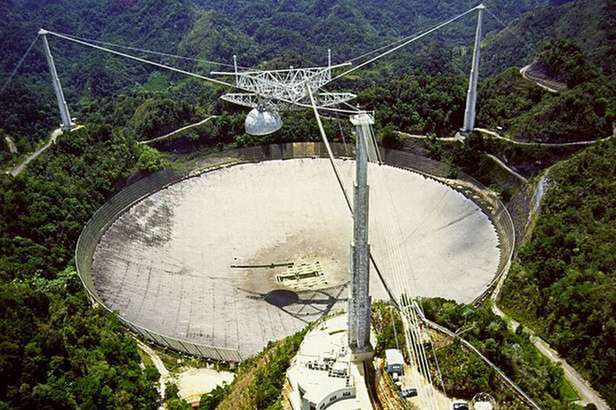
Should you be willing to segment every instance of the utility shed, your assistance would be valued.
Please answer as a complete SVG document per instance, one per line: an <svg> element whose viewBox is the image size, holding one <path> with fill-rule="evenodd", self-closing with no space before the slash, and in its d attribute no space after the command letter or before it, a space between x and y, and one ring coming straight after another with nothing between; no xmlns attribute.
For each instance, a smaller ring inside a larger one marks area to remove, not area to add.
<svg viewBox="0 0 616 410"><path fill-rule="evenodd" d="M388 373L392 374L393 373L398 373L399 375L403 374L404 360L403 356L401 351L397 349L387 349L385 352L387 368Z"/></svg>

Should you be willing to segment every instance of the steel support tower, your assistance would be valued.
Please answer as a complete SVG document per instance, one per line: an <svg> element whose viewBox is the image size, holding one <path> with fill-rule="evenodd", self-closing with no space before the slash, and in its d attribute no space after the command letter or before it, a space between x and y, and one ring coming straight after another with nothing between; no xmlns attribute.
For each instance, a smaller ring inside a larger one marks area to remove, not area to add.
<svg viewBox="0 0 616 410"><path fill-rule="evenodd" d="M351 278L350 295L348 305L348 342L353 354L364 354L373 352L370 343L371 302L369 292L370 247L368 242L369 210L368 161L368 139L372 138L371 126L375 123L373 117L365 112L354 116L350 119L356 130L356 178L354 188L353 211L353 239L351 245Z"/></svg>
<svg viewBox="0 0 616 410"><path fill-rule="evenodd" d="M477 94L477 87L479 72L480 50L482 30L483 15L486 7L482 4L477 7L478 12L478 16L472 64L469 81L469 85L467 95L465 112L464 123L462 130L464 132L470 132L474 129L475 125Z"/></svg>
<svg viewBox="0 0 616 410"><path fill-rule="evenodd" d="M70 115L70 112L65 99L60 81L58 76L53 57L51 53L47 38L48 31L41 29L39 32L43 40L44 48L52 79L53 85L57 100L62 122L61 127L63 131L70 131L75 126Z"/></svg>

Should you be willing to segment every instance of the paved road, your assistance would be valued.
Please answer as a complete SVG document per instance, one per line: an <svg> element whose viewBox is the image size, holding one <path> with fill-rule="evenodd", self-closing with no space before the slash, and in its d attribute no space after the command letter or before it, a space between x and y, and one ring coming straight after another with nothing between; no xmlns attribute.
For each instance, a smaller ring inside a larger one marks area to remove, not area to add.
<svg viewBox="0 0 616 410"><path fill-rule="evenodd" d="M183 127L162 136L158 137L148 140L144 141L140 141L141 144L148 144L161 141L169 138L179 133L187 130L201 125L207 122L211 119L218 116L209 116L203 120Z"/></svg>
<svg viewBox="0 0 616 410"><path fill-rule="evenodd" d="M601 397L599 393L592 388L588 382L553 349L549 345L549 344L536 335L529 329L523 329L530 334L530 339L534 346L547 358L554 363L560 365L564 372L565 377L569 383L573 386L580 397L583 404L594 403L599 410L609 410L610 408L607 404ZM492 309L493 313L499 316L508 322L511 330L514 331L519 327L519 323L504 313L496 304L493 298Z"/></svg>
<svg viewBox="0 0 616 410"><path fill-rule="evenodd" d="M55 144L57 137L63 133L61 127L52 132L49 141L43 146L38 149L27 157L23 162L19 164L9 172L14 178L21 173L26 168L28 164L34 160L46 150L53 144Z"/></svg>
<svg viewBox="0 0 616 410"><path fill-rule="evenodd" d="M599 142L608 140L614 137L614 134L607 137L595 140L560 143L523 142L504 137L494 131L482 128L475 128L474 130L491 137L502 140L515 145L532 146L557 147L576 146L591 145ZM408 138L421 139L427 139L427 135L416 135L403 132L397 131L398 135ZM438 141L452 142L457 141L463 141L463 137L457 136L455 137L437 138Z"/></svg>
<svg viewBox="0 0 616 410"><path fill-rule="evenodd" d="M487 129L481 128L475 128L475 131L478 131L483 134L495 138L506 141L515 145L535 146L556 147L576 146L591 145L599 142L608 140L614 137L614 134L607 137L595 140L561 143L552 143L530 142L526 142L518 141L508 138L502 136L496 132Z"/></svg>
<svg viewBox="0 0 616 410"><path fill-rule="evenodd" d="M520 69L520 73L525 79L534 83L540 87L551 93L557 93L567 88L565 84L560 83L556 81L549 80L534 76L527 72L533 64L530 64Z"/></svg>
<svg viewBox="0 0 616 410"><path fill-rule="evenodd" d="M34 160L50 147L51 145L55 143L58 137L63 134L62 128L59 128L54 130L51 134L49 141L43 146L38 149L27 157L23 162L19 164L10 171L8 172L11 176L15 177L19 175L27 166L30 163ZM79 129L83 127L83 125L79 125L72 129L71 132Z"/></svg>
<svg viewBox="0 0 616 410"><path fill-rule="evenodd" d="M422 319L426 324L434 329L451 337L456 338L469 349L475 353L487 364L494 370L501 379L509 385L518 396L521 399L531 408L537 410L541 410L541 408L518 386L501 370L469 342L445 327L431 321L422 316Z"/></svg>
<svg viewBox="0 0 616 410"><path fill-rule="evenodd" d="M164 400L165 394L166 384L170 377L170 373L166 368L162 360L156 353L156 352L147 345L138 339L136 337L135 339L140 349L142 349L151 359L154 365L160 374L161 376L159 380L159 386L157 389L159 393L162 401Z"/></svg>
<svg viewBox="0 0 616 410"><path fill-rule="evenodd" d="M610 408L597 391L593 389L589 383L553 349L543 340L537 336L529 329L523 329L530 334L530 339L534 346L547 358L554 363L560 365L563 369L565 378L575 389L584 404L590 403L594 403L599 410L609 410ZM492 307L492 312L506 321L513 332L515 332L520 324L515 320L504 313L498 306L496 302L502 288L506 275L503 276L496 287L491 297Z"/></svg>
<svg viewBox="0 0 616 410"><path fill-rule="evenodd" d="M501 160L497 157L491 154L486 153L486 157L487 156L497 163L500 167L524 183L528 183L528 180L523 176L508 166Z"/></svg>
<svg viewBox="0 0 616 410"><path fill-rule="evenodd" d="M403 137L409 138L422 139L427 139L428 137L429 136L423 135L419 135L411 134L404 132L400 131L396 131L397 134ZM448 142L461 141L465 140L458 134L457 133L455 137L451 137L437 138L438 141L446 141Z"/></svg>

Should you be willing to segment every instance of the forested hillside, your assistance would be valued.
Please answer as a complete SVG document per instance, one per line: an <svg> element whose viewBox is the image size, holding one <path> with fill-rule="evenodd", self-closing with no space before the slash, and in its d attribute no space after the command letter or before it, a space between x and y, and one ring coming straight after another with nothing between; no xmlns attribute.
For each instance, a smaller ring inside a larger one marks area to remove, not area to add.
<svg viewBox="0 0 616 410"><path fill-rule="evenodd" d="M373 48L385 44L389 40L419 32L445 19L450 18L477 5L473 0L453 1L406 1L398 0L386 2L371 0L330 1L314 0L300 2L265 0L254 1L238 0L193 0L206 9L218 12L226 16L255 41L262 51L260 57L267 60L280 57L280 54L297 57L287 63L325 63L327 48L332 48L337 61L345 61ZM525 0L521 1L499 0L489 0L484 3L496 11L504 21L508 21L536 7L548 4L548 0ZM468 45L474 34L473 30L466 30L462 24L457 24L428 41L450 45ZM487 31L498 29L498 21L487 21ZM425 44L414 49L428 49Z"/></svg>
<svg viewBox="0 0 616 410"><path fill-rule="evenodd" d="M533 346L527 335L520 332L512 333L508 328L507 323L492 312L488 303L476 308L440 298L424 299L422 304L426 315L429 319L450 329L458 329L464 331L463 338L468 341L491 361L502 370L543 408L552 410L580 408L571 403L576 398L564 377L562 369L540 354ZM509 388L503 385L496 372L475 354L464 348L457 339L435 349L447 392L452 395L470 400L477 393L488 391L495 397L503 409L523 409L528 407L519 402Z"/></svg>
<svg viewBox="0 0 616 410"><path fill-rule="evenodd" d="M586 149L569 160L555 165L549 172L549 187L543 201L532 239L521 248L518 260L513 266L502 293L502 303L511 315L527 323L570 361L590 377L594 385L612 405L616 404L615 378L616 358L616 321L614 317L616 302L616 222L616 141L612 140Z"/></svg>
<svg viewBox="0 0 616 410"><path fill-rule="evenodd" d="M41 27L60 32L78 35L93 39L101 39L172 52L191 28L195 17L195 11L188 0L106 1L102 2L93 0L43 2L22 0L13 0L0 4L0 47L2 51L0 62L0 83L4 83L22 55ZM68 43L50 39L50 44L70 108L76 114L84 107L90 106L101 97L110 95L146 81L152 70L140 64L128 64L118 58ZM24 63L12 84L0 97L0 128L15 139L19 149L31 148L33 142L45 136L59 121L46 61L39 41Z"/></svg>
<svg viewBox="0 0 616 410"><path fill-rule="evenodd" d="M71 261L78 235L88 218L135 168L140 151L130 136L101 125L90 124L86 129L72 133L70 139L63 139L39 161L34 163L25 175L16 178L0 175L0 313L0 372L3 381L0 385L0 408L22 409L63 408L132 408L151 409L157 407L158 395L154 387L159 374L154 370L143 372L139 366L140 360L134 341L115 318L100 307L92 309Z"/></svg>
<svg viewBox="0 0 616 410"><path fill-rule="evenodd" d="M486 54L493 55L487 60L485 68L488 74L497 74L512 65L522 66L530 62L546 41L557 39L570 39L588 55L592 63L601 67L607 76L613 79L616 72L616 63L613 57L613 48L612 44L615 38L616 17L613 4L610 0L578 0L565 2L555 1L552 6L538 8L527 13L511 23L507 29L487 38L485 44Z"/></svg>
<svg viewBox="0 0 616 410"><path fill-rule="evenodd" d="M106 41L165 52L230 63L233 54L237 54L241 65L250 66L260 63L273 67L322 64L326 61L327 49L332 48L335 62L340 62L397 39L401 36L415 33L472 7L474 2L374 2L346 1L324 2L267 1L253 2L227 2L199 0L150 0L137 2L114 0L40 3L35 1L14 0L1 3L0 41L3 57L0 61L0 83L5 80L41 27L96 40ZM149 67L51 38L51 45L69 104L75 116L97 104L100 98L127 91L147 82L153 70ZM39 43L27 59L10 88L0 96L0 129L15 140L20 150L27 150L57 124L56 109L45 60ZM409 65L434 73L443 72L461 74L467 71L468 55L465 51L473 36L471 17L440 34L428 38L426 42L403 51L391 60L392 64L374 74L374 78L383 81L402 74ZM493 0L488 3L505 22L535 7L546 4L547 0ZM155 59L204 73L218 67L200 63L159 57ZM170 84L183 81L184 77L165 74L149 87L162 92ZM486 19L486 31L502 30L502 26L494 19ZM348 84L356 90L365 84ZM215 97L206 102L213 104Z"/></svg>
<svg viewBox="0 0 616 410"><path fill-rule="evenodd" d="M546 42L537 55L533 70L542 76L566 84L568 88L556 94L545 91L522 77L518 70L513 68L486 80L480 87L480 103L478 109L478 123L485 127L492 128L501 127L505 133L515 139L542 142L561 142L586 141L606 137L612 134L612 127L616 114L616 87L602 71L600 67L592 63L587 55L570 39Z"/></svg>

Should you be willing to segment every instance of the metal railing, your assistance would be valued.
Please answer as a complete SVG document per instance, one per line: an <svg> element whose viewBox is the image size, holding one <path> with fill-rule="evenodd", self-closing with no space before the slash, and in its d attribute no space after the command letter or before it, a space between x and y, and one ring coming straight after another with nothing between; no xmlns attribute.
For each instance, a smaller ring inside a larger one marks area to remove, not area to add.
<svg viewBox="0 0 616 410"><path fill-rule="evenodd" d="M298 143L274 144L265 146L247 147L208 155L207 158L195 161L188 171L163 170L142 179L120 191L95 212L82 231L77 243L75 254L76 267L80 278L93 303L97 304L110 311L97 292L92 276L92 264L95 251L101 238L112 223L134 204L168 186L211 170L239 163L300 158L323 158L328 156L324 143ZM488 191L481 184L468 176L459 174L457 180L446 179L451 170L448 165L410 153L391 150L383 150L383 159L386 164L415 171L448 185L458 190L478 204L490 217L497 229L501 250L501 261L494 279L481 297L485 297L508 268L511 258L515 241L511 219L503 204L497 200L489 200L476 193ZM194 342L153 331L133 322L119 314L118 318L136 334L159 345L196 356L230 362L238 362L244 359L238 350ZM353 146L340 144L331 144L335 156L340 158L353 157ZM465 181L464 185L455 182L460 180Z"/></svg>

